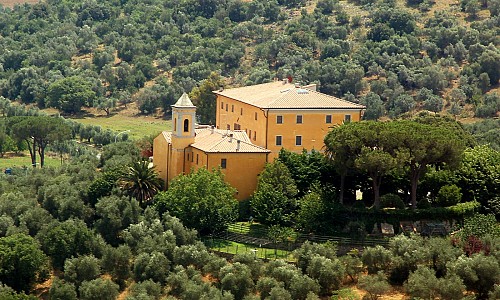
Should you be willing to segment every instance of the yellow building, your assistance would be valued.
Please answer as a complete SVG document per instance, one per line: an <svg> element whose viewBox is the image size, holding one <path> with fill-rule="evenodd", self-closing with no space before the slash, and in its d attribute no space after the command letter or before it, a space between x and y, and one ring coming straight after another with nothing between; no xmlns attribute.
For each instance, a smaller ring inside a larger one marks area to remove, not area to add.
<svg viewBox="0 0 500 300"><path fill-rule="evenodd" d="M323 139L333 125L351 121L359 121L365 108L364 106L317 92L314 85L300 87L283 80L269 83L213 92L217 95L216 127L195 125L196 108L185 92L172 107L173 132L163 132L153 140L153 163L166 185L176 176L203 167L208 169L221 168L227 182L237 190L236 198L240 200L247 199L256 188L259 174L264 168L266 163L275 159L282 148L299 153L304 149L311 150L321 150L323 146Z"/></svg>
<svg viewBox="0 0 500 300"><path fill-rule="evenodd" d="M238 130L222 130L207 126L195 126L195 119L196 108L189 99L188 95L184 93L172 107L173 132L164 131L154 139L153 148L153 163L161 178L168 184L173 178L180 174L184 174L202 167L209 169L220 168L225 175L225 180L237 190L236 198L240 200L247 199L256 188L258 175L264 168L269 151L262 147L253 144L245 132Z"/></svg>
<svg viewBox="0 0 500 300"><path fill-rule="evenodd" d="M333 125L353 121L359 121L362 117L365 107L361 105L330 96L316 91L316 85L301 86L289 83L286 78L284 81L280 81L244 87L214 91L217 96L216 125L218 129L235 130L242 130L247 133L253 143L271 151L269 156L271 161L277 157L279 152L283 148L295 152L300 152L304 149L311 150L322 150L323 142L325 136Z"/></svg>

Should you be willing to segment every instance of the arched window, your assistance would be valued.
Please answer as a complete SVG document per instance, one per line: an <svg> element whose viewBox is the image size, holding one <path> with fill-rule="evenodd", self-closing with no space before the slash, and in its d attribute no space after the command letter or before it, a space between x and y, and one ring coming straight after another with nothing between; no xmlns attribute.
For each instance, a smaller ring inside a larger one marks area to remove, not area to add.
<svg viewBox="0 0 500 300"><path fill-rule="evenodd" d="M184 121L184 132L189 132L189 121L190 120L186 119Z"/></svg>

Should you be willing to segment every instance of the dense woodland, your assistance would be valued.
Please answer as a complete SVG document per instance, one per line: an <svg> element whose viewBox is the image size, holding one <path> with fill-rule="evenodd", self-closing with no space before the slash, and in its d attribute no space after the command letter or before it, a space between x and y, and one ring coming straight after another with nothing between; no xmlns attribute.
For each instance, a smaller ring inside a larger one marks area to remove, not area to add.
<svg viewBox="0 0 500 300"><path fill-rule="evenodd" d="M500 120L492 119L500 110L498 87L500 75L499 24L500 0L418 1L253 0L105 1L49 1L0 9L0 155L8 151L30 152L33 168L15 168L0 176L0 299L115 299L122 292L125 299L357 299L350 288L354 285L366 292L364 299L375 299L395 288L409 297L425 299L500 299L500 232L496 221L500 216ZM166 114L183 91L188 92L198 108L200 123L214 122L213 89L259 83L291 76L295 82L319 84L320 91L367 105L365 120L389 117L395 121L350 123L333 128L325 140L325 152L281 153L279 159L267 166L259 179L257 192L247 201L237 202L219 170L200 170L177 178L166 192L145 158L151 155L151 136L135 142L95 126L86 126L61 117L50 117L39 109L55 107L67 118L91 106L111 115L116 106L136 105L142 114ZM200 236L219 232L232 222L251 218L273 228L280 239L290 238L292 232L347 235L363 239L377 223L431 219L450 222L460 232L445 238L426 238L415 235L397 235L385 246L370 247L339 256L335 244L304 244L293 253L294 262L257 260L253 255L239 255L227 260L216 255L200 241ZM46 151L71 159L57 168L42 167ZM479 122L463 125L453 120L468 117L485 118ZM362 199L356 200L356 191L362 191ZM431 113L449 114L451 118L437 116ZM100 154L89 143L103 148ZM423 109L432 114L414 114Z"/></svg>
<svg viewBox="0 0 500 300"><path fill-rule="evenodd" d="M200 234L219 232L230 222L248 216L243 203L235 201L234 190L224 182L220 172L201 169L191 174L178 176L167 191L161 191L161 182L146 161L140 162L140 149L132 142L119 142L105 146L99 159L94 153L75 155L71 162L57 168L14 169L12 175L0 175L0 299L114 299L123 292L127 299L317 299L360 299L350 287L355 285L366 293L363 299L376 299L396 287L409 296L427 299L497 299L500 295L500 232L494 213L498 214L498 183L500 179L500 153L486 146L466 148L460 166L436 168L430 166L419 186L418 209L405 209L405 203L390 184L383 189L380 205L391 209L365 208L361 203L373 203L372 195L363 201L339 203L339 168L319 152L298 154L283 152L275 163L268 165L259 182L259 188L248 204L256 219L283 231L288 228L303 232L327 232L333 228L361 239L375 222L393 222L431 217L440 220L455 220L459 233L447 238L426 238L415 235L401 235L391 238L387 246L368 247L339 256L335 244L304 244L294 252L294 264L280 260L262 261L251 254L237 255L229 260L213 254L199 239ZM363 165L350 171L349 180L370 194L370 176ZM404 179L396 172L383 178L393 183ZM269 202L264 212L261 199L268 200L274 197L277 202ZM368 123L351 123L355 126L368 126ZM398 182L399 187L409 186Z"/></svg>
<svg viewBox="0 0 500 300"><path fill-rule="evenodd" d="M158 107L165 113L184 90L193 94L203 124L214 120L213 105L203 92L205 88L217 89L220 85L233 86L259 83L290 76L295 82L318 83L322 92L360 102L368 106L366 118L375 119L385 115L393 117L416 110L444 111L457 116L493 117L499 110L499 96L495 91L500 77L499 22L500 4L498 0L458 0L453 2L426 0L370 0L346 1L330 0L308 1L303 0L255 1L226 0L138 1L49 1L33 5L23 5L1 10L0 92L3 97L27 104L35 103L40 107L55 107L66 113L76 113L84 106L92 106L109 112L116 105L137 102L141 113L154 113Z"/></svg>

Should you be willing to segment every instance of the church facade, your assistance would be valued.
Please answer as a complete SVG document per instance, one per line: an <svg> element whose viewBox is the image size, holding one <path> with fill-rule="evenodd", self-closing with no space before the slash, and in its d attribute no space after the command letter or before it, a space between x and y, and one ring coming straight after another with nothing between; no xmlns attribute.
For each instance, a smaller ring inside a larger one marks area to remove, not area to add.
<svg viewBox="0 0 500 300"><path fill-rule="evenodd" d="M314 85L300 86L283 81L277 81L269 83L225 90L213 91L217 95L216 126L196 125L196 108L192 103L187 94L183 94L172 107L172 132L164 131L154 139L153 150L153 163L160 176L166 183L167 188L170 181L180 174L184 174L202 167L207 169L220 168L227 182L237 190L236 198L240 200L248 199L256 188L259 174L264 168L266 163L274 160L282 148L296 152L315 149L321 151L324 137L331 127L344 122L359 121L362 117L365 107L361 105L317 92Z"/></svg>

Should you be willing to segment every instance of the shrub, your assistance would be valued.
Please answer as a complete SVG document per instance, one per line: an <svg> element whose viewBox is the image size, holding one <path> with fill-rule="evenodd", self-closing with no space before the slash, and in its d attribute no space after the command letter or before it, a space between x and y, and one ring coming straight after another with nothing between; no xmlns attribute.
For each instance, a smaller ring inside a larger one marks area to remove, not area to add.
<svg viewBox="0 0 500 300"><path fill-rule="evenodd" d="M438 193L436 198L437 202L439 205L444 207L456 205L458 203L459 203L462 197L461 189L458 186L454 185L448 185L441 187Z"/></svg>
<svg viewBox="0 0 500 300"><path fill-rule="evenodd" d="M56 277L52 283L52 284L49 291L49 298L51 299L64 300L78 300L77 295L74 284L65 282Z"/></svg>
<svg viewBox="0 0 500 300"><path fill-rule="evenodd" d="M301 247L293 252L294 257L297 258L297 266L304 272L305 272L312 258L318 255L328 258L333 259L337 257L337 247L333 244L329 242L321 244L315 243L311 243L306 241Z"/></svg>
<svg viewBox="0 0 500 300"><path fill-rule="evenodd" d="M353 282L357 282L358 277L361 272L363 271L363 267L361 259L357 256L353 255L346 255L340 257L340 260L343 264L345 269L345 273L350 277Z"/></svg>
<svg viewBox="0 0 500 300"><path fill-rule="evenodd" d="M387 292L390 288L390 286L385 275L381 272L376 273L378 274L364 276L359 279L358 286L363 289L367 291L369 295L371 300L375 300L379 298L383 294Z"/></svg>
<svg viewBox="0 0 500 300"><path fill-rule="evenodd" d="M269 297L266 298L266 300L292 300L292 297L290 293L282 287L275 287L271 289L271 291Z"/></svg>
<svg viewBox="0 0 500 300"><path fill-rule="evenodd" d="M306 275L295 274L292 279L288 290L293 299L305 300L310 292L315 293L313 294L318 294L320 290L319 284L313 279Z"/></svg>
<svg viewBox="0 0 500 300"><path fill-rule="evenodd" d="M427 267L419 267L416 271L410 274L407 281L404 286L408 294L413 298L432 299L436 298L437 283L437 279L433 270L432 270Z"/></svg>
<svg viewBox="0 0 500 300"><path fill-rule="evenodd" d="M366 248L363 252L361 259L363 263L367 268L369 274L375 274L380 271L388 271L391 264L393 255L390 251L379 245L378 246Z"/></svg>
<svg viewBox="0 0 500 300"><path fill-rule="evenodd" d="M274 287L283 287L283 283L278 282L276 279L269 277L265 276L258 279L256 286L256 290L260 293L261 299L265 299L266 298L270 295L271 291Z"/></svg>
<svg viewBox="0 0 500 300"><path fill-rule="evenodd" d="M222 268L220 271L219 277L221 278L221 289L223 290L230 291L235 297L235 299L241 299L249 292L253 289L254 285L252 278L250 269L245 265L238 262L228 265Z"/></svg>
<svg viewBox="0 0 500 300"><path fill-rule="evenodd" d="M404 209L405 205L400 196L396 194L389 193L389 194L382 195L380 199L382 209L383 208L389 208Z"/></svg>
<svg viewBox="0 0 500 300"><path fill-rule="evenodd" d="M468 290L477 291L479 298L483 299L487 297L488 293L494 289L494 285L500 278L500 267L498 262L495 257L490 256L486 256L482 254L475 254L471 257L460 256L455 262L450 263L449 268L452 272L458 275L464 282Z"/></svg>
<svg viewBox="0 0 500 300"><path fill-rule="evenodd" d="M101 274L100 265L100 261L93 256L83 256L75 258L67 259L64 265L64 279L69 282L74 284L78 288L83 281L89 281L97 278Z"/></svg>
<svg viewBox="0 0 500 300"><path fill-rule="evenodd" d="M163 253L157 252L156 251L151 253L142 253L138 255L134 263L133 271L134 275L136 281L141 281L150 279L156 282L163 284L166 280L167 276L170 269L170 262Z"/></svg>
<svg viewBox="0 0 500 300"><path fill-rule="evenodd" d="M79 289L80 295L80 300L115 300L119 293L118 290L118 286L110 280L106 279L99 278L97 279L83 282Z"/></svg>
<svg viewBox="0 0 500 300"><path fill-rule="evenodd" d="M322 294L326 294L332 290L337 290L340 286L345 275L345 268L342 264L339 259L331 259L321 256L316 256L312 258L306 271L309 276L317 281L321 286L321 290Z"/></svg>

